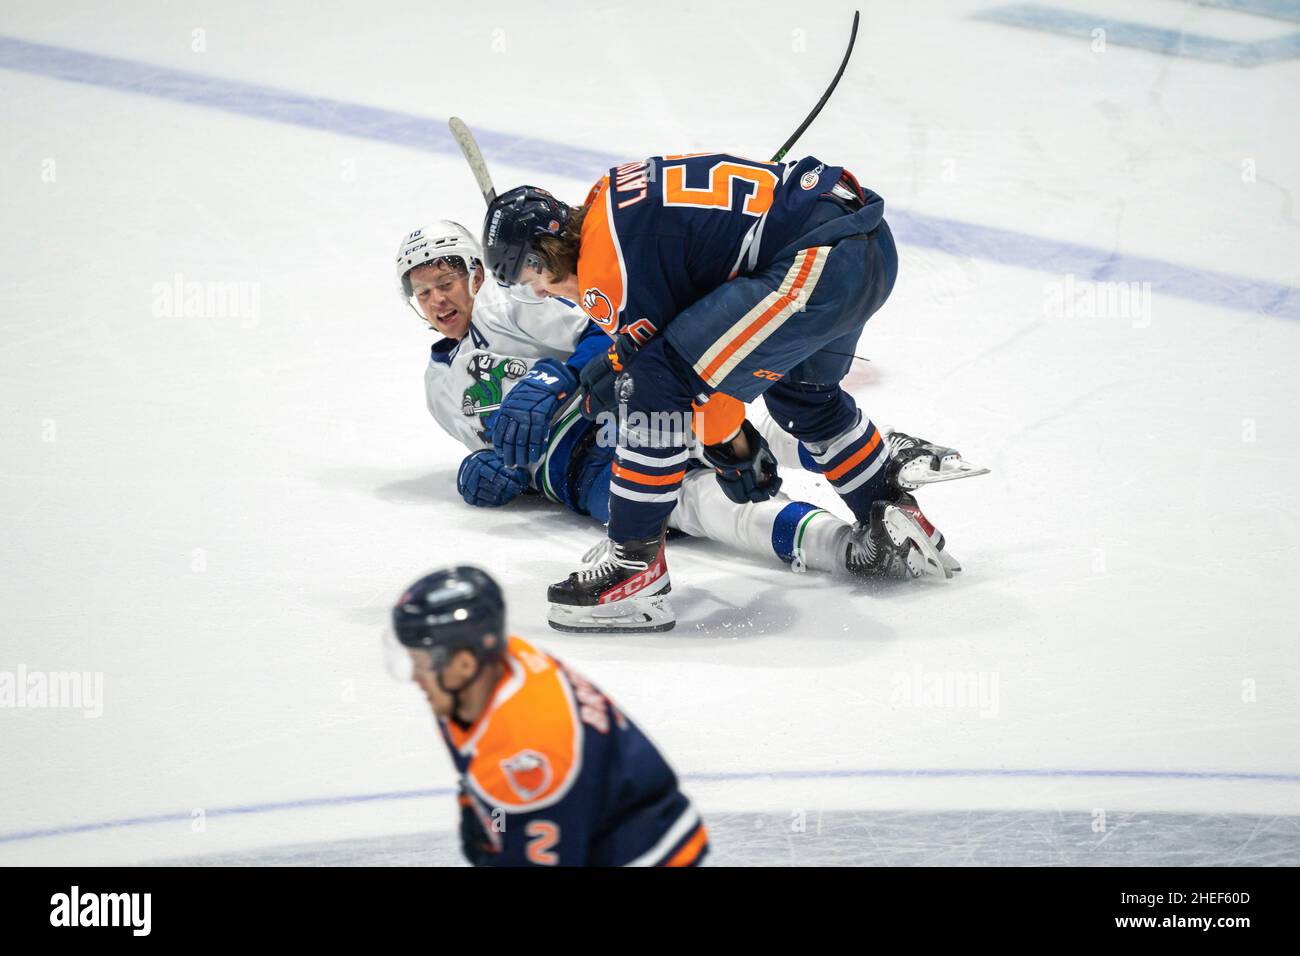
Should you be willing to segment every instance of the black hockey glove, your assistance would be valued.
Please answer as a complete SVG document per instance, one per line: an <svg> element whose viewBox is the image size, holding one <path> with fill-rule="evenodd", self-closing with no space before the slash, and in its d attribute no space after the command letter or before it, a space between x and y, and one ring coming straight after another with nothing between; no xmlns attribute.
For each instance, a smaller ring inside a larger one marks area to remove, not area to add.
<svg viewBox="0 0 1300 956"><path fill-rule="evenodd" d="M473 805L472 799L462 790L457 798L461 809L460 834L463 854L469 863L474 866L490 865L498 851L493 845Z"/></svg>
<svg viewBox="0 0 1300 956"><path fill-rule="evenodd" d="M608 350L590 359L582 369L579 377L583 394L579 406L584 418L595 421L602 412L614 412L618 404L616 384L618 377L624 372L626 364L639 347L627 333L619 333L614 339Z"/></svg>
<svg viewBox="0 0 1300 956"><path fill-rule="evenodd" d="M776 460L764 439L749 421L744 420L740 432L747 438L751 454L747 459L741 460L731 451L731 442L704 447L704 459L713 466L720 486L729 499L739 504L767 501L781 489L782 481L778 474Z"/></svg>

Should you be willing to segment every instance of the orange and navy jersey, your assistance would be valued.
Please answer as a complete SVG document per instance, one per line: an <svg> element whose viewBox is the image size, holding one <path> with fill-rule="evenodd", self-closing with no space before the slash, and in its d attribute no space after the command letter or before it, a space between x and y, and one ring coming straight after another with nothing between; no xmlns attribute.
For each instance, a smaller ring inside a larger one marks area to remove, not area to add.
<svg viewBox="0 0 1300 956"><path fill-rule="evenodd" d="M656 157L615 167L594 186L587 200L590 206L582 227L578 271L581 307L610 335L626 330L641 343L662 329L676 314L735 275L753 273L773 262L777 253L799 237L818 197L830 191L842 175L842 167L828 166L811 157L788 163L769 163L718 153Z"/></svg>
<svg viewBox="0 0 1300 956"><path fill-rule="evenodd" d="M447 719L438 722L472 804L493 844L492 865L585 866L687 866L697 864L707 852L707 833L696 811L679 787L675 774L648 738L596 687L541 650L512 635L508 643L505 671L483 713L471 727Z"/></svg>

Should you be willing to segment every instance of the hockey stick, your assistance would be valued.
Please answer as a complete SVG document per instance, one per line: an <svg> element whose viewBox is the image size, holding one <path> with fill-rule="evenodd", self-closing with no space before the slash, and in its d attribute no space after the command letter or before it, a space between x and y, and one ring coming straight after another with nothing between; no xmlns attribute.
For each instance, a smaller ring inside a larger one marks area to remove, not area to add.
<svg viewBox="0 0 1300 956"><path fill-rule="evenodd" d="M450 130L468 164L486 203L490 205L496 197L496 192L484 159L472 134L465 122L458 117L451 117L448 122Z"/></svg>
<svg viewBox="0 0 1300 956"><path fill-rule="evenodd" d="M860 17L859 11L855 11L852 23L851 32L847 48L837 71L829 86L813 109L799 126L772 158L771 163L780 162L821 111L835 89L843 74L848 63L853 50Z"/></svg>
<svg viewBox="0 0 1300 956"><path fill-rule="evenodd" d="M780 162L818 115L836 88L846 68L854 48L861 12L855 11L851 27L850 36L846 50L836 73L828 87L818 102L801 124L774 155L771 162ZM852 353L832 352L832 354L838 354L869 362L868 358Z"/></svg>
<svg viewBox="0 0 1300 956"><path fill-rule="evenodd" d="M495 199L496 193L491 177L481 152L470 130L463 120L458 117L451 117L448 122L450 130L469 166L485 201L489 204ZM855 43L861 12L855 11L851 27L849 42L837 71L827 89L809 114L775 154L770 162L780 162L819 114L836 88L849 62Z"/></svg>

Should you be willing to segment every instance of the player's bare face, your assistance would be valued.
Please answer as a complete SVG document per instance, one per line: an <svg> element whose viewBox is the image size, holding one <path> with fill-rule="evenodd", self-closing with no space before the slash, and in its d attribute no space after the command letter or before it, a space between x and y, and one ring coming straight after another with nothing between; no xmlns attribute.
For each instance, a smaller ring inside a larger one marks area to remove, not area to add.
<svg viewBox="0 0 1300 956"><path fill-rule="evenodd" d="M418 266L408 275L412 288L412 301L430 326L447 337L458 340L465 336L472 315L473 295L482 283L482 269L478 267L472 275L443 261Z"/></svg>
<svg viewBox="0 0 1300 956"><path fill-rule="evenodd" d="M408 650L412 663L412 679L424 692L435 715L442 718L450 717L456 704L451 692L460 694L461 718L473 719L480 712L495 681L495 668L481 668L473 654L463 650L455 652L443 663L440 674L434 667L431 655L427 651L412 648Z"/></svg>
<svg viewBox="0 0 1300 956"><path fill-rule="evenodd" d="M580 292L578 279L576 275L571 275L564 280L556 281L545 273L525 265L520 272L519 283L526 286L536 295L543 298L548 297L562 297L574 302L579 301Z"/></svg>

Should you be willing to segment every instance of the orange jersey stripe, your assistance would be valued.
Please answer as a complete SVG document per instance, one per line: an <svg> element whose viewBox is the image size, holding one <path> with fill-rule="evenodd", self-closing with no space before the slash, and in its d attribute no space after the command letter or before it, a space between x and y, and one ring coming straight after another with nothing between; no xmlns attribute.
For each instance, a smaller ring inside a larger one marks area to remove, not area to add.
<svg viewBox="0 0 1300 956"><path fill-rule="evenodd" d="M609 181L607 176L597 183L589 197L589 210L582 225L577 273L580 291L580 306L594 322L610 335L617 333L624 303L625 289L617 237L613 231L609 206Z"/></svg>
<svg viewBox="0 0 1300 956"><path fill-rule="evenodd" d="M612 466L614 476L639 484L655 486L663 486L672 484L681 480L685 473L684 469L665 475L650 475L625 468L616 463Z"/></svg>
<svg viewBox="0 0 1300 956"><path fill-rule="evenodd" d="M816 259L818 249L815 247L805 252L796 277L789 291L777 300L723 349L706 368L701 376L707 382L727 360L736 351L775 316L793 302L808 276Z"/></svg>
<svg viewBox="0 0 1300 956"><path fill-rule="evenodd" d="M707 843L708 837L705 827L702 823L687 842L662 866L669 867L686 867L691 865L700 855Z"/></svg>
<svg viewBox="0 0 1300 956"><path fill-rule="evenodd" d="M866 445L839 465L829 471L824 472L826 478L833 481L845 474L870 455L879 444L881 439L880 431L875 430L871 439Z"/></svg>

